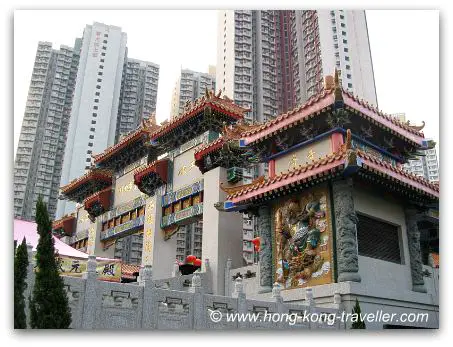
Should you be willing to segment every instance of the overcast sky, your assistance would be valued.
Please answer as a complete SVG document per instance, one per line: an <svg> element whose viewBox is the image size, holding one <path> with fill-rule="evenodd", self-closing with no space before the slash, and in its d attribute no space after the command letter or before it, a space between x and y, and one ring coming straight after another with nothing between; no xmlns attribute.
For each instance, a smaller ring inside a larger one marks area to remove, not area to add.
<svg viewBox="0 0 453 347"><path fill-rule="evenodd" d="M157 107L157 118L159 122L169 117L171 96L175 82L179 75L181 67L199 71L207 71L209 65L216 65L216 43L217 18L216 11L190 10L174 10L122 11L106 10L99 11L39 10L15 11L14 22L14 154L16 150L38 41L48 41L53 43L55 49L62 44L72 46L76 37L81 37L85 26L96 21L111 25L120 26L127 35L128 57L153 62L160 65ZM405 10L374 10L366 12L376 84L379 108L388 113L405 112L408 119L418 125L423 119L427 124L424 130L426 137L432 137L438 142L439 134L439 11Z"/></svg>

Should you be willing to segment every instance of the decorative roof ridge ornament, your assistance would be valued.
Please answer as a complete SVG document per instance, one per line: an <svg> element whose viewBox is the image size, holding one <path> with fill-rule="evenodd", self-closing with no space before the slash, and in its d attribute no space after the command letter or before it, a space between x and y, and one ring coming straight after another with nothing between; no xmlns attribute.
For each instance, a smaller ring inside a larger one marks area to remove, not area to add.
<svg viewBox="0 0 453 347"><path fill-rule="evenodd" d="M335 108L341 108L344 106L343 91L340 81L339 75L339 71L335 66L334 79L334 100Z"/></svg>
<svg viewBox="0 0 453 347"><path fill-rule="evenodd" d="M410 124L410 120L408 120L405 124L409 127L416 131L420 132L425 126L425 121L422 121L422 125L419 126L413 125Z"/></svg>

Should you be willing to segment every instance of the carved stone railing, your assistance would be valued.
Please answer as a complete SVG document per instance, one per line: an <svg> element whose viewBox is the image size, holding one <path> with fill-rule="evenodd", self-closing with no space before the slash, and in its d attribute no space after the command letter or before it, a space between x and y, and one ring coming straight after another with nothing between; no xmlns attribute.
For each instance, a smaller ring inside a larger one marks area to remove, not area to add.
<svg viewBox="0 0 453 347"><path fill-rule="evenodd" d="M299 312L301 316L306 309L312 312L319 311L340 312L336 310L313 307L313 299L307 298L307 304L287 304L283 302L278 285L274 285L271 298L267 301L253 300L247 299L243 289L242 278L238 277L234 283L234 291L232 296L223 296L207 294L204 285L208 280L209 272L201 273L196 272L192 275L178 276L165 280L151 281L151 267L145 267L140 276L142 280L137 284L127 284L101 281L97 279L96 270L96 261L94 256L90 256L87 265L87 271L82 278L68 277L63 276L72 316L71 328L76 329L190 329L198 330L211 329L283 329L296 327L301 328L332 328L325 323L318 325L308 324L291 324L287 321L276 322L271 320L263 320L255 322L234 320L226 315L289 313ZM187 290L178 290L172 289L186 282L190 277L190 285ZM27 282L33 285L33 269L31 266ZM333 327L342 328L339 324ZM163 289L164 285L170 288Z"/></svg>

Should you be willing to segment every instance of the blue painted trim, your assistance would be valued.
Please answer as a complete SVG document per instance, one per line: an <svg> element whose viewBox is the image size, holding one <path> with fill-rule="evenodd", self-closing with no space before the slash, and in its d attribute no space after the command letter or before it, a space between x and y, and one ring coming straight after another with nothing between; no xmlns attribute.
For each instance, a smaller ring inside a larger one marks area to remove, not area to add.
<svg viewBox="0 0 453 347"><path fill-rule="evenodd" d="M337 127L326 132L322 134L316 136L312 139L297 144L283 151L274 154L264 159L266 162L270 160L274 159L280 156L291 152L295 150L310 144L321 139L330 135L333 133L341 133L345 136L347 131L343 128ZM378 146L366 140L365 140L354 134L352 134L352 138L358 142L362 143L391 158L399 162L403 162L403 159L392 154Z"/></svg>

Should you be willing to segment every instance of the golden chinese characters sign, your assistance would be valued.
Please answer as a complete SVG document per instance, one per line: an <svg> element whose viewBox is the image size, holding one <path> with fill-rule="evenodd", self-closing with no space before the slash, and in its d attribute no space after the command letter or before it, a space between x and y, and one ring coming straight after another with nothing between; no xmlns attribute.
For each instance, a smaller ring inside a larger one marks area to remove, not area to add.
<svg viewBox="0 0 453 347"><path fill-rule="evenodd" d="M145 214L145 218L143 239L142 262L143 265L152 265L153 255L153 244L154 232L156 220L156 201L157 197L154 196L147 199Z"/></svg>
<svg viewBox="0 0 453 347"><path fill-rule="evenodd" d="M319 187L288 198L273 207L273 224L274 240L273 253L275 273L275 280L285 288L293 288L325 284L333 282L333 251L330 202L327 187Z"/></svg>
<svg viewBox="0 0 453 347"><path fill-rule="evenodd" d="M82 277L83 273L87 272L87 259L80 259L62 256L57 256L56 260L59 273L64 276L78 277ZM117 260L99 260L98 258L96 269L98 279L103 281L120 282L121 280L121 261Z"/></svg>

